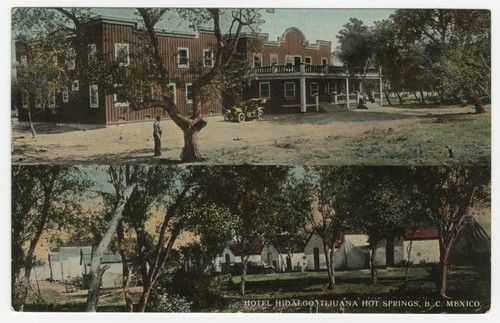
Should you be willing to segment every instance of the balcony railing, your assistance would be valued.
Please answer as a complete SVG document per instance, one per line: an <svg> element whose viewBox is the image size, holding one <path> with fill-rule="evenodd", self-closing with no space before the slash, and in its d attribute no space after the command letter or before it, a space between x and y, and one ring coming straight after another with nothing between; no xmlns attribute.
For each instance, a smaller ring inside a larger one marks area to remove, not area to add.
<svg viewBox="0 0 500 323"><path fill-rule="evenodd" d="M347 74L347 71L345 67L339 66L315 65L273 65L275 66L257 67L254 68L254 74L266 74L277 73L281 74L286 73L297 73L304 72L302 73L323 74ZM372 74L379 72L377 68L368 68L365 72Z"/></svg>

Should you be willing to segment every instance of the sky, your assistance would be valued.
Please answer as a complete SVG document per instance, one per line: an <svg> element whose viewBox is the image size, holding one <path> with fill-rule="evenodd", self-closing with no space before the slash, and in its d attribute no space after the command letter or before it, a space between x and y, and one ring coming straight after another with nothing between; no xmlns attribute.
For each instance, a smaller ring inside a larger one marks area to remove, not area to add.
<svg viewBox="0 0 500 323"><path fill-rule="evenodd" d="M296 8L279 8L274 10L274 13L269 13L264 10L261 12L262 18L265 22L261 27L261 32L269 34L269 40L276 40L281 36L288 27L298 27L305 35L307 40L311 43L316 43L317 40L332 41L332 50L335 50L337 42L336 36L350 18L355 17L363 21L368 26L372 26L374 21L385 19L394 12L394 9L355 9L321 8L312 9ZM134 18L133 13L134 9L102 8L95 10L100 14L105 16ZM175 19L165 25L165 28L171 30L187 30L187 25L178 19Z"/></svg>

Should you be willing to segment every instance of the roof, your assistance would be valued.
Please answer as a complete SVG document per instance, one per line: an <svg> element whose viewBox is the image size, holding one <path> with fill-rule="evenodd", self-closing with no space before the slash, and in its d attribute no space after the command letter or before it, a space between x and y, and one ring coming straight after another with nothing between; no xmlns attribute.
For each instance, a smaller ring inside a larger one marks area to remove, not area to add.
<svg viewBox="0 0 500 323"><path fill-rule="evenodd" d="M260 255L261 252L264 246L265 245L248 245L246 248L247 254L252 255ZM239 256L241 255L241 251L239 246L238 244L230 243L232 244L228 244L227 246L235 256Z"/></svg>
<svg viewBox="0 0 500 323"><path fill-rule="evenodd" d="M415 229L413 230L406 230L404 236L405 240L423 240L438 239L439 235L438 231L434 229Z"/></svg>

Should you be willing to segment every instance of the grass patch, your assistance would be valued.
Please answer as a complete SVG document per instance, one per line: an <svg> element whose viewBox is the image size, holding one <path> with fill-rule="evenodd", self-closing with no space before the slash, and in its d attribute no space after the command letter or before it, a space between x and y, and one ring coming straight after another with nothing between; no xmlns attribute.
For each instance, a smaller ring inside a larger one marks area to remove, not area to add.
<svg viewBox="0 0 500 323"><path fill-rule="evenodd" d="M385 129L375 127L367 131L360 136L347 143L347 147L355 156L354 160L358 160L364 164L413 165L489 165L491 153L491 120L489 115L461 114L463 115L442 115L421 117L420 121L410 126L392 127Z"/></svg>

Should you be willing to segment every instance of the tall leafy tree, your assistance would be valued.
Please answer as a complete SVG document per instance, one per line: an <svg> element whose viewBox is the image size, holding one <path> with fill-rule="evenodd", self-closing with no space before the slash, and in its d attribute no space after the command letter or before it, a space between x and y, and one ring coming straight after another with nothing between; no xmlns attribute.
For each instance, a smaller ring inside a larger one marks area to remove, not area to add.
<svg viewBox="0 0 500 323"><path fill-rule="evenodd" d="M156 79L163 95L161 105L167 112L176 125L184 132L184 147L181 155L181 159L188 162L197 161L203 158L198 148L197 141L197 134L206 124L201 113L202 99L203 90L215 80L220 79L231 66L236 57L237 47L242 34L245 29L255 30L262 23L261 16L257 9L220 9L216 8L183 10L180 15L193 26L197 28L204 24L211 24L216 38L214 49L213 66L199 73L192 84L193 102L193 110L191 116L181 116L173 99L169 85L170 81L170 75L164 63L155 27L164 17L168 9L153 9L139 8L138 10L146 29L149 42L150 54L157 75ZM223 22L225 18L229 19L228 29L226 31Z"/></svg>
<svg viewBox="0 0 500 323"><path fill-rule="evenodd" d="M132 193L137 185L137 176L136 172L137 168L131 171L129 166L121 166L117 167L111 166L109 168L110 179L116 191L115 202L111 216L107 224L106 229L96 247L92 251L91 262L89 272L89 283L86 307L86 311L93 312L97 310L99 298L101 277L110 266L101 266L101 261L105 251L107 250L116 231L124 212L125 206Z"/></svg>
<svg viewBox="0 0 500 323"><path fill-rule="evenodd" d="M468 222L472 221L471 208L477 203L489 203L490 167L468 167L464 166L455 168L443 167L423 167L415 169L415 181L425 213L432 219L439 233L440 262L439 267L439 281L438 292L441 297L446 298L447 276L449 267L450 253L460 234Z"/></svg>
<svg viewBox="0 0 500 323"><path fill-rule="evenodd" d="M77 177L78 173L73 167L55 166L15 166L12 170L12 248L13 256L12 260L13 274L12 281L13 285L12 292L19 295L13 294L13 308L19 311L23 311L27 299L34 259L35 250L38 245L43 234L63 224L66 218L72 216L79 207L79 193L89 184ZM15 284L22 267L24 274L20 281L19 289Z"/></svg>
<svg viewBox="0 0 500 323"><path fill-rule="evenodd" d="M477 113L484 113L483 102L491 99L491 13L485 10L425 9L399 9L391 16L396 28L398 37L408 44L419 44L426 49L420 55L431 64L429 75L439 73L440 77L438 81L437 86L443 98L459 99L474 104Z"/></svg>
<svg viewBox="0 0 500 323"><path fill-rule="evenodd" d="M352 226L353 215L350 209L350 202L349 195L355 182L355 178L350 167L335 167L317 167L312 169L308 176L308 181L312 186L310 192L312 201L308 215L308 222L313 232L319 235L322 240L328 275L328 288L332 289L336 286L335 275L335 267L334 260L335 244L340 238L341 233Z"/></svg>
<svg viewBox="0 0 500 323"><path fill-rule="evenodd" d="M48 114L56 108L56 94L68 89L70 76L74 79L85 79L86 75L83 68L88 49L84 41L85 33L83 26L91 18L92 10L85 8L26 8L15 8L12 17L12 29L16 42L17 50L20 54L22 59L17 63L16 83L24 104L27 108L27 112L33 137L36 133L31 120L33 114ZM79 68L69 72L68 64L74 64Z"/></svg>
<svg viewBox="0 0 500 323"><path fill-rule="evenodd" d="M372 49L373 43L373 39L369 28L360 20L356 18L350 18L349 22L345 24L343 29L339 31L337 37L339 44L336 53L337 56L346 68L350 74L355 75L353 74L366 75L366 69L373 61L373 53Z"/></svg>
<svg viewBox="0 0 500 323"><path fill-rule="evenodd" d="M248 260L252 246L264 244L267 240L267 231L279 211L276 202L286 182L290 170L286 167L276 166L270 167L262 166L229 167L213 166L203 169L201 178L202 194L202 201L213 203L228 210L232 216L232 232L233 238L239 248L242 265L240 293L244 296Z"/></svg>

